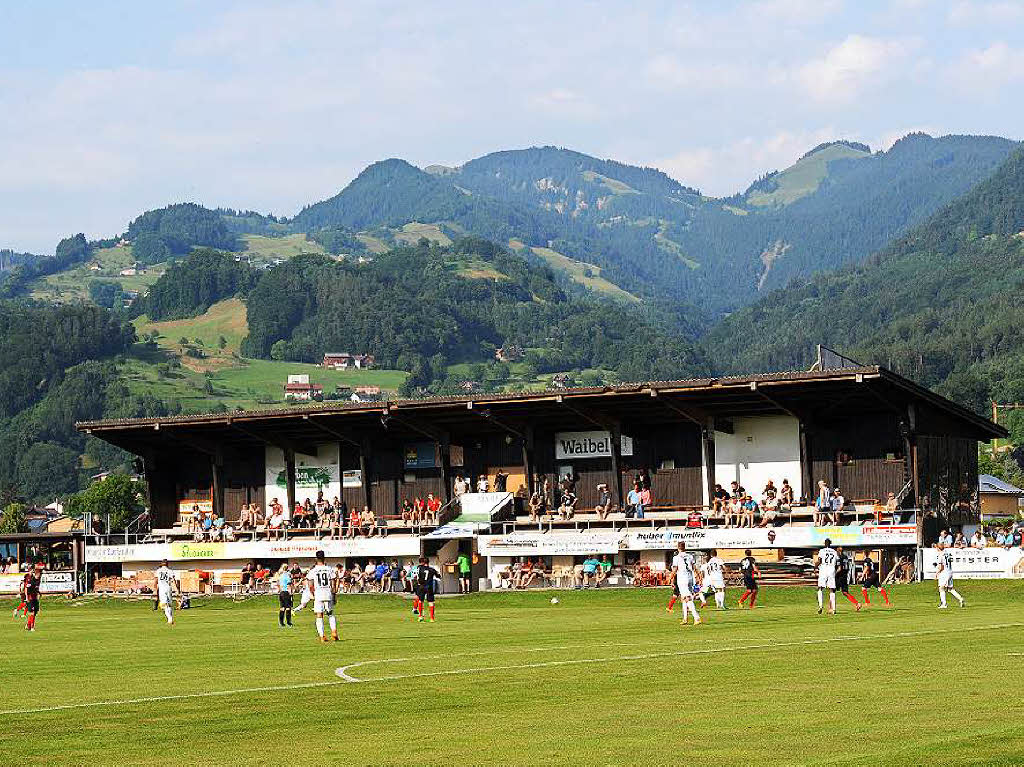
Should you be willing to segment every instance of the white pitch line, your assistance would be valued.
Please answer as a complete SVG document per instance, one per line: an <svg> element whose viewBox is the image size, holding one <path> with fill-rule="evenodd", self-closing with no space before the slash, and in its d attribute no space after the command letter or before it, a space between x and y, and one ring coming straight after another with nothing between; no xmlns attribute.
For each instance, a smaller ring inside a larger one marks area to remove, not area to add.
<svg viewBox="0 0 1024 767"><path fill-rule="evenodd" d="M707 654L837 642L909 637L926 635L982 631L1024 627L1024 623L993 624L957 629L939 629L923 631L912 631L850 637L838 637L775 643L766 643L628 655L610 657L540 662L388 676L371 679L362 679L346 674L347 670L361 666L392 662L406 662L408 658L371 660L354 663L336 669L337 680L283 685L240 688L226 690L86 702L25 709L0 710L0 717L54 712L81 709L132 705L236 695L261 692L272 692L322 688L358 683L367 683L417 678L558 666ZM537 648L518 648L522 653L557 649L548 646ZM423 660L426 656L416 659Z"/></svg>
<svg viewBox="0 0 1024 767"><path fill-rule="evenodd" d="M523 664L513 664L383 676L370 679L354 677L347 672L355 668L375 664L404 662L410 659L385 659L356 662L336 669L336 675L347 683L364 683L480 673L602 663L700 655L708 655L721 653L845 642L904 638L920 636L990 630L1024 626L1024 623L1009 623L956 629L940 629L857 636L845 636L784 642L771 642L710 648L670 651L590 658L546 661Z"/></svg>

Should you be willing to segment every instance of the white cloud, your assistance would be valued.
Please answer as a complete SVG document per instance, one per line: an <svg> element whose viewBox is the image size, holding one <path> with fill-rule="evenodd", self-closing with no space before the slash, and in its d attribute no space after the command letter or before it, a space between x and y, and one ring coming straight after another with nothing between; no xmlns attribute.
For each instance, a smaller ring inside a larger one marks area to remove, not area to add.
<svg viewBox="0 0 1024 767"><path fill-rule="evenodd" d="M1005 24L1024 20L1024 4L1017 0L1010 1L976 2L961 0L950 5L947 17L948 23L954 26Z"/></svg>
<svg viewBox="0 0 1024 767"><path fill-rule="evenodd" d="M996 42L983 49L970 51L956 62L948 71L949 80L968 93L1001 94L1004 87L1014 84L1024 79L1024 49L1011 47L1006 42Z"/></svg>
<svg viewBox="0 0 1024 767"><path fill-rule="evenodd" d="M905 39L895 40L876 38L855 34L848 36L838 45L830 49L823 57L809 61L798 70L797 77L810 95L820 101L838 103L851 101L864 89L873 84L879 84L884 80L898 73L899 68L905 64L913 49L917 47L915 41Z"/></svg>
<svg viewBox="0 0 1024 767"><path fill-rule="evenodd" d="M757 0L746 5L744 9L748 18L761 22L767 19L792 24L810 25L818 23L842 11L844 4L843 0Z"/></svg>
<svg viewBox="0 0 1024 767"><path fill-rule="evenodd" d="M700 189L703 193L718 196L726 196L742 191L757 177L767 172L786 168L813 147L823 142L849 137L829 126L809 131L781 131L769 136L749 136L721 145L688 148L653 163L657 167L683 183Z"/></svg>

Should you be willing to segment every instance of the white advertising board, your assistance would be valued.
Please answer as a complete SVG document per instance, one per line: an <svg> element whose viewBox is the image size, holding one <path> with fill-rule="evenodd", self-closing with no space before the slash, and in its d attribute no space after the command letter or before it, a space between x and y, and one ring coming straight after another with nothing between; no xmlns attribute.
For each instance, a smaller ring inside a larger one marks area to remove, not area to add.
<svg viewBox="0 0 1024 767"><path fill-rule="evenodd" d="M555 434L555 442L556 460L578 459L612 457L612 445L610 431L582 431L580 432L559 432ZM633 456L633 443L632 438L621 434L621 456Z"/></svg>
<svg viewBox="0 0 1024 767"><path fill-rule="evenodd" d="M166 558L172 561L259 560L273 559L312 558L319 549L329 558L362 557L418 556L421 550L419 538L414 536L389 536L380 538L361 538L334 540L297 539L281 541L249 541L198 543L180 541L168 544L142 544L123 546L87 546L86 553L88 562L156 562Z"/></svg>
<svg viewBox="0 0 1024 767"><path fill-rule="evenodd" d="M325 443L317 446L317 456L311 456L299 453L295 453L295 503L303 503L307 497L314 502L319 492L323 492L324 496L329 500L341 495L341 477L339 461L339 447L337 443ZM265 454L265 497L268 505L276 496L283 505L287 495L286 463L283 451L278 447L267 446Z"/></svg>
<svg viewBox="0 0 1024 767"><path fill-rule="evenodd" d="M579 533L553 534L512 533L507 535L480 536L478 540L478 552L484 556L557 555L584 555L594 553L605 553L610 554L619 551L621 534L613 532L583 532Z"/></svg>
<svg viewBox="0 0 1024 767"><path fill-rule="evenodd" d="M1006 549L995 547L987 547L983 549L967 548L949 548L945 550L953 556L952 570L954 578L975 579L1024 578L1024 550L1017 548ZM933 548L922 549L922 575L926 578L934 578L937 572L938 550Z"/></svg>

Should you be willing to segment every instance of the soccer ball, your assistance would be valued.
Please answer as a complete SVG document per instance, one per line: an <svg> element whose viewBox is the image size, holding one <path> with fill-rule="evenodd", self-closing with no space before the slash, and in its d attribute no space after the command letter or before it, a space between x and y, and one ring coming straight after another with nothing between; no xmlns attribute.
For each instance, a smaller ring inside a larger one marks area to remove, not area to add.
<svg viewBox="0 0 1024 767"><path fill-rule="evenodd" d="M555 605L559 603L559 599L556 597L552 597L550 601L552 603L551 604Z"/></svg>

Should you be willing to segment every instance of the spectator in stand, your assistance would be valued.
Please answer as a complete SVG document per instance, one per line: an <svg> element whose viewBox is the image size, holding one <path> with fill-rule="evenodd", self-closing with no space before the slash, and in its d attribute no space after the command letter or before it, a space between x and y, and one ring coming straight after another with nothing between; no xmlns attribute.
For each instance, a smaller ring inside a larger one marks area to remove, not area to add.
<svg viewBox="0 0 1024 767"><path fill-rule="evenodd" d="M778 492L774 484L773 480L769 479L766 484L763 490L761 500L762 507L766 501L777 498Z"/></svg>
<svg viewBox="0 0 1024 767"><path fill-rule="evenodd" d="M268 521L267 530L267 540L277 540L281 538L283 530L283 514L280 505L276 505L276 509L272 507L271 515Z"/></svg>
<svg viewBox="0 0 1024 767"><path fill-rule="evenodd" d="M413 521L414 525L418 526L422 524L426 516L426 502L418 496L413 500L413 512L414 510Z"/></svg>
<svg viewBox="0 0 1024 767"><path fill-rule="evenodd" d="M387 591L390 568L386 561L382 560L377 563L374 573L374 579L378 592L383 592Z"/></svg>
<svg viewBox="0 0 1024 767"><path fill-rule="evenodd" d="M588 588L592 585L597 586L598 582L598 572L601 562L592 554L587 557L583 563L579 587Z"/></svg>
<svg viewBox="0 0 1024 767"><path fill-rule="evenodd" d="M500 467L495 473L493 486L494 488L494 492L507 492L507 482L509 475L503 471Z"/></svg>
<svg viewBox="0 0 1024 767"><path fill-rule="evenodd" d="M314 510L319 523L332 507L331 505L324 496L322 491L319 491L314 506Z"/></svg>
<svg viewBox="0 0 1024 767"><path fill-rule="evenodd" d="M434 525L438 525L439 513L442 505L439 498L436 498L432 493L428 493L425 505L426 509L425 520L427 524Z"/></svg>
<svg viewBox="0 0 1024 767"><path fill-rule="evenodd" d="M741 499L746 493L745 489L736 481L732 481L730 484L730 497L733 499Z"/></svg>
<svg viewBox="0 0 1024 767"><path fill-rule="evenodd" d="M401 517L403 524L412 525L415 518L415 514L411 503L407 498L402 500L401 513Z"/></svg>
<svg viewBox="0 0 1024 767"><path fill-rule="evenodd" d="M826 523L829 512L831 508L831 493L824 480L819 480L817 486L817 494L815 503L814 526L822 526Z"/></svg>
<svg viewBox="0 0 1024 767"><path fill-rule="evenodd" d="M639 484L641 489L652 490L652 485L648 468L640 469L635 478L635 483Z"/></svg>
<svg viewBox="0 0 1024 767"><path fill-rule="evenodd" d="M889 513L891 517L891 521L895 524L898 520L898 515L899 505L896 498L895 493L890 491L888 493L885 505L885 511Z"/></svg>
<svg viewBox="0 0 1024 767"><path fill-rule="evenodd" d="M194 504L192 508L192 513L190 519L190 526L189 531L195 533L201 532L203 515L198 504ZM200 540L198 537L196 540Z"/></svg>
<svg viewBox="0 0 1024 767"><path fill-rule="evenodd" d="M948 530L944 529L940 531L939 538L939 542L943 543L944 546L948 548L953 546L954 539L951 533Z"/></svg>
<svg viewBox="0 0 1024 767"><path fill-rule="evenodd" d="M641 496L641 489L638 483L634 482L633 487L627 495L627 508L626 517L644 518Z"/></svg>
<svg viewBox="0 0 1024 767"><path fill-rule="evenodd" d="M612 509L612 498L607 483L599 483L597 486L598 499L594 509L599 519L603 520L607 519L608 515Z"/></svg>
<svg viewBox="0 0 1024 767"><path fill-rule="evenodd" d="M846 504L846 500L837 486L832 492L832 496L830 500L830 524L836 526L840 524L841 517L841 513Z"/></svg>
<svg viewBox="0 0 1024 767"><path fill-rule="evenodd" d="M705 517L698 509L692 509L687 516L686 526L689 528L703 528L705 525Z"/></svg>
<svg viewBox="0 0 1024 767"><path fill-rule="evenodd" d="M961 531L956 534L954 542L954 547L962 549L967 548L968 544L965 537Z"/></svg>
<svg viewBox="0 0 1024 767"><path fill-rule="evenodd" d="M239 512L238 529L244 531L252 528L252 512L247 504L242 504Z"/></svg>
<svg viewBox="0 0 1024 767"><path fill-rule="evenodd" d="M546 503L543 494L538 490L532 494L529 503L529 518L531 522L537 522L546 512Z"/></svg>
<svg viewBox="0 0 1024 767"><path fill-rule="evenodd" d="M486 475L481 474L478 478L477 483L477 492L481 493L485 493L489 491L488 479Z"/></svg>
<svg viewBox="0 0 1024 767"><path fill-rule="evenodd" d="M359 521L364 533L368 537L374 537L379 533L377 520L374 512L364 505Z"/></svg>
<svg viewBox="0 0 1024 767"><path fill-rule="evenodd" d="M389 592L394 590L395 586L402 586L402 569L396 559L391 561L389 568L386 590Z"/></svg>
<svg viewBox="0 0 1024 767"><path fill-rule="evenodd" d="M353 538L359 535L362 535L363 531L360 528L362 516L360 512L357 508L353 507L349 514L347 534L348 538Z"/></svg>
<svg viewBox="0 0 1024 767"><path fill-rule="evenodd" d="M749 494L744 497L742 504L742 511L740 523L739 527L753 528L755 525L755 521L759 508L757 503Z"/></svg>
<svg viewBox="0 0 1024 767"><path fill-rule="evenodd" d="M793 489L788 480L789 479L783 479L779 497L779 509L785 511L789 511L794 504L795 499Z"/></svg>
<svg viewBox="0 0 1024 767"><path fill-rule="evenodd" d="M461 473L456 476L453 485L453 494L455 498L459 498L464 494L469 491L468 483Z"/></svg>
<svg viewBox="0 0 1024 767"><path fill-rule="evenodd" d="M980 528L975 531L970 540L970 547L978 549L982 549L987 546L987 542L985 536Z"/></svg>
<svg viewBox="0 0 1024 767"><path fill-rule="evenodd" d="M305 504L310 504L311 504L310 498L306 498L304 504L296 502L292 515L291 526L297 529L305 529L308 525L307 520L308 514Z"/></svg>
<svg viewBox="0 0 1024 767"><path fill-rule="evenodd" d="M778 517L780 508L780 501L778 497L767 499L762 506L761 513L761 521L758 526L762 528L766 527L773 526Z"/></svg>
<svg viewBox="0 0 1024 767"><path fill-rule="evenodd" d="M641 511L644 512L653 506L653 499L649 479L646 484L641 484L640 496L641 504ZM642 517L643 513L639 515Z"/></svg>
<svg viewBox="0 0 1024 767"><path fill-rule="evenodd" d="M728 528L738 524L742 513L742 498L737 494L730 497L725 506L724 521L723 527Z"/></svg>
<svg viewBox="0 0 1024 767"><path fill-rule="evenodd" d="M210 540L215 541L223 541L223 533L225 525L225 520L223 516L219 515L214 515L213 523Z"/></svg>
<svg viewBox="0 0 1024 767"><path fill-rule="evenodd" d="M573 519L575 512L575 508L577 501L576 496L570 492L564 492L562 496L558 512L560 518L566 520Z"/></svg>
<svg viewBox="0 0 1024 767"><path fill-rule="evenodd" d="M727 504L730 498L730 494L719 484L715 484L712 496L712 511L714 516L725 513Z"/></svg>
<svg viewBox="0 0 1024 767"><path fill-rule="evenodd" d="M211 513L205 513L202 518L201 526L202 534L202 540L212 540L214 519L213 521L212 511Z"/></svg>
<svg viewBox="0 0 1024 767"><path fill-rule="evenodd" d="M1021 548L1024 541L1024 534L1021 529L1022 528L1017 527L1007 536L1009 541L1009 547Z"/></svg>

